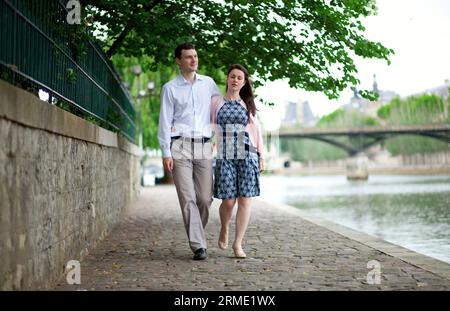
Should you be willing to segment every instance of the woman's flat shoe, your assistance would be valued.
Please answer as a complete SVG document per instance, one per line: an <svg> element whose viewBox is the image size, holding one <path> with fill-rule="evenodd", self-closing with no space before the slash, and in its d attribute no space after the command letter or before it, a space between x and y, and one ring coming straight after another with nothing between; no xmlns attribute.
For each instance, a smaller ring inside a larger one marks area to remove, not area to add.
<svg viewBox="0 0 450 311"><path fill-rule="evenodd" d="M234 257L237 258L245 258L247 257L242 248L238 248L240 249L233 249L234 253Z"/></svg>

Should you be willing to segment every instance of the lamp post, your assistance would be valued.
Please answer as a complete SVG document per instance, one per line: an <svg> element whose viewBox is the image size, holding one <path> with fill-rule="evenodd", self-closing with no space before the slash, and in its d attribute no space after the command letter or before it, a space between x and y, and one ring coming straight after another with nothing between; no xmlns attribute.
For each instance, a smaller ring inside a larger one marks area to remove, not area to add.
<svg viewBox="0 0 450 311"><path fill-rule="evenodd" d="M140 99L142 96L142 92L146 93L144 92L146 91L141 91L141 87L140 74L142 73L142 69L140 65L136 65L132 67L131 68L132 73L136 76L137 80L137 105L136 110L138 111L139 125L138 144L141 149L143 148L142 127L142 120L140 103Z"/></svg>
<svg viewBox="0 0 450 311"><path fill-rule="evenodd" d="M149 92L149 94L153 94L153 93L155 89L155 82L151 81L150 80L147 84L147 88Z"/></svg>
<svg viewBox="0 0 450 311"><path fill-rule="evenodd" d="M143 92L142 98L143 97L151 97L155 95L154 93L155 89L155 82L151 81L150 80L147 84L147 89L146 87L147 93ZM150 110L151 113L151 106L149 106Z"/></svg>
<svg viewBox="0 0 450 311"><path fill-rule="evenodd" d="M140 99L145 96L145 91L143 90L139 90L138 93L137 99L139 112L138 117L139 115L139 146L142 150L143 146L143 129L142 131L143 126L142 121L141 104Z"/></svg>

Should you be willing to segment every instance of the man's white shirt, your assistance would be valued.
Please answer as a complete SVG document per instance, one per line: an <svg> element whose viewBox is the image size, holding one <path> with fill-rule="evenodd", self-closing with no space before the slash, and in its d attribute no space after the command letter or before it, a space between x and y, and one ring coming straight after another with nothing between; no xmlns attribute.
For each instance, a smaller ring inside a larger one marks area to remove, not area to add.
<svg viewBox="0 0 450 311"><path fill-rule="evenodd" d="M158 134L158 140L162 150L163 157L171 157L170 145L171 137L175 136L192 137L211 137L210 115L211 109L211 98L220 94L217 86L213 79L207 76L196 74L194 82L190 83L181 75L168 82L162 87Z"/></svg>

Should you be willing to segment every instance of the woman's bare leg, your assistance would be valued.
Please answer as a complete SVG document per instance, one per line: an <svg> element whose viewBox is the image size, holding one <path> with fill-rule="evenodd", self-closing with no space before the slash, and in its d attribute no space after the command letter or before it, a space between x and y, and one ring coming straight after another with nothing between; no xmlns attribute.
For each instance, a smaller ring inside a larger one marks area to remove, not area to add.
<svg viewBox="0 0 450 311"><path fill-rule="evenodd" d="M223 199L219 209L220 218L221 222L221 229L218 244L219 248L224 249L228 248L228 233L229 225L232 215L234 206L236 202L236 199Z"/></svg>
<svg viewBox="0 0 450 311"><path fill-rule="evenodd" d="M248 224L250 219L251 209L251 198L243 197L238 197L238 208L236 216L236 227L235 240L233 244L233 249L235 253L236 257L246 257L242 249L242 243Z"/></svg>

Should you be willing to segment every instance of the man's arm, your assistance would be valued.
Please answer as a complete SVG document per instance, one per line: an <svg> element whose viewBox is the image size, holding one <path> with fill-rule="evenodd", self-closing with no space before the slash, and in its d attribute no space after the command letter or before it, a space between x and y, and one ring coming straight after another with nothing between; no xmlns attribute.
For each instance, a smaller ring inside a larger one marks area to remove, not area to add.
<svg viewBox="0 0 450 311"><path fill-rule="evenodd" d="M159 124L158 131L158 140L162 151L163 157L163 165L167 170L172 171L173 165L172 155L170 150L171 136L171 129L173 120L174 112L174 104L167 86L163 86L161 93L160 106Z"/></svg>

